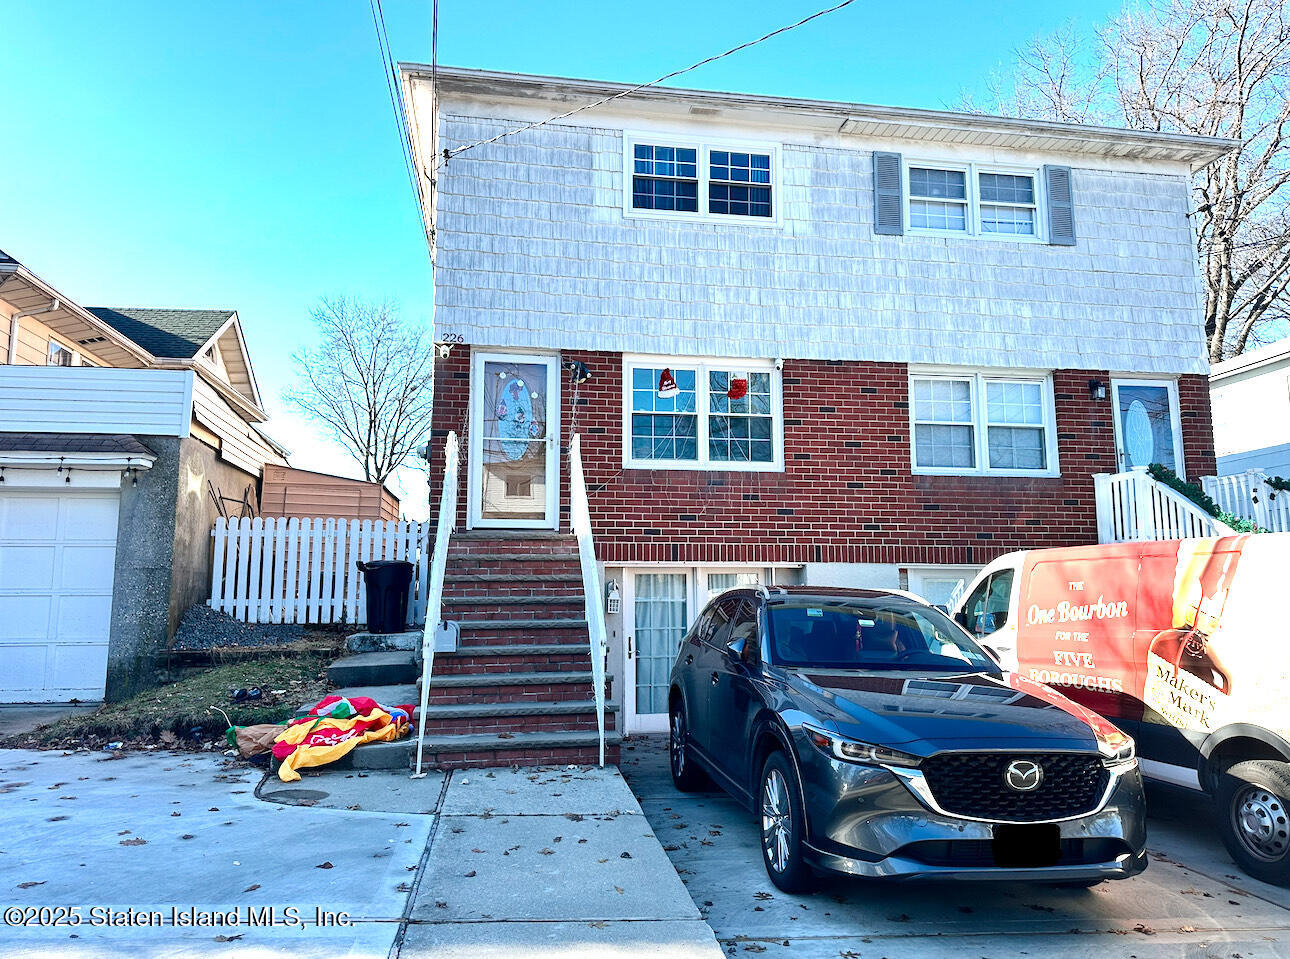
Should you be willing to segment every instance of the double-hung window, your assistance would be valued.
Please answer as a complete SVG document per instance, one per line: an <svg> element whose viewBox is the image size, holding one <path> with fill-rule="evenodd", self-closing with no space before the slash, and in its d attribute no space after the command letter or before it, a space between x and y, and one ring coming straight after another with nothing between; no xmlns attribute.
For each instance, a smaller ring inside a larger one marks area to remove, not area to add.
<svg viewBox="0 0 1290 959"><path fill-rule="evenodd" d="M1038 170L1012 171L995 169L974 164L956 165L910 160L907 169L907 195L909 231L1039 239Z"/></svg>
<svg viewBox="0 0 1290 959"><path fill-rule="evenodd" d="M911 412L912 462L915 473L1023 475L1058 476L1052 385L1049 376L1021 376L1008 373L932 372L911 374Z"/></svg>
<svg viewBox="0 0 1290 959"><path fill-rule="evenodd" d="M674 468L765 471L782 469L782 399L780 374L769 361L721 360L680 363L671 358L625 358L624 381L624 465L635 468Z"/></svg>
<svg viewBox="0 0 1290 959"><path fill-rule="evenodd" d="M628 185L626 210L634 214L656 214L717 221L736 219L752 223L774 221L777 215L774 193L777 179L777 151L769 146L759 148L693 140L686 141L643 135L627 138Z"/></svg>

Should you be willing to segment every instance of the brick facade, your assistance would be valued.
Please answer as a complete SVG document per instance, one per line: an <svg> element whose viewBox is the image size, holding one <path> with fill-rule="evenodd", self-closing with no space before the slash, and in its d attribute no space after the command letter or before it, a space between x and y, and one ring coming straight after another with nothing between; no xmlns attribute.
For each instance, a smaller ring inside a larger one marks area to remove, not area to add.
<svg viewBox="0 0 1290 959"><path fill-rule="evenodd" d="M580 434L598 557L607 564L658 563L877 563L907 565L980 565L1009 550L1097 542L1092 474L1116 471L1112 399L1092 400L1087 383L1093 377L1109 383L1108 370L1056 370L1054 386L1060 478L924 476L911 474L907 366L901 363L785 360L783 374L785 470L775 473L623 469L622 462L622 357L614 352L564 351L562 359L586 362L593 378L575 390L562 375L562 456L572 427ZM442 472L442 439L451 428L464 435L468 410L469 348L460 345L437 368L433 477ZM1178 383L1186 467L1191 478L1214 472L1214 458L1207 383L1203 376L1182 376ZM567 528L567 472L562 463L561 528ZM458 528L465 527L466 493L464 464Z"/></svg>

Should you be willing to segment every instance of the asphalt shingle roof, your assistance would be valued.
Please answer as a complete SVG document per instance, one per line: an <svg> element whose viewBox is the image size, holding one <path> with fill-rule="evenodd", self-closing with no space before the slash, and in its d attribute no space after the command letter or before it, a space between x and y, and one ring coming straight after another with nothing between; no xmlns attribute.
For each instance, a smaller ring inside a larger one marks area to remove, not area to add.
<svg viewBox="0 0 1290 959"><path fill-rule="evenodd" d="M15 452L40 452L63 453L77 452L94 453L117 453L129 455L154 456L154 452L132 435L118 434L17 433L0 433L0 451Z"/></svg>
<svg viewBox="0 0 1290 959"><path fill-rule="evenodd" d="M89 307L89 312L157 357L186 359L194 357L201 348L227 321L234 311L230 310L197 310Z"/></svg>

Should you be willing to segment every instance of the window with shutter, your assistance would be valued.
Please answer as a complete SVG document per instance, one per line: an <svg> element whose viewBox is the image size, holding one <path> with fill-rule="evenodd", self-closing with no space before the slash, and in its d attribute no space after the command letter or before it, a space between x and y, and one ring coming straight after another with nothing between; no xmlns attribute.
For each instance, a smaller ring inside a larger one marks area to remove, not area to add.
<svg viewBox="0 0 1290 959"><path fill-rule="evenodd" d="M1076 239L1073 208L1071 177L1071 168L1063 166L1045 165L1044 176L1047 192L1047 205L1049 225L1048 243L1055 245L1075 245Z"/></svg>
<svg viewBox="0 0 1290 959"><path fill-rule="evenodd" d="M873 176L874 184L875 212L874 233L882 235L900 235L904 233L902 183L902 161L900 153L874 152L873 157L874 171Z"/></svg>

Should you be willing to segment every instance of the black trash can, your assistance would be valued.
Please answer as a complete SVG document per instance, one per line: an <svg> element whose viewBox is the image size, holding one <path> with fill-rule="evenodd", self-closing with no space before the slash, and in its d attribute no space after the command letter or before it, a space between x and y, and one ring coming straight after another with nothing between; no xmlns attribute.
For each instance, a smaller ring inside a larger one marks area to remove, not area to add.
<svg viewBox="0 0 1290 959"><path fill-rule="evenodd" d="M413 564L406 561L391 561L379 560L365 563L359 561L356 566L364 576L367 602L367 621L368 631L374 633L396 633L405 631L410 589L413 572Z"/></svg>

